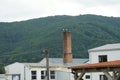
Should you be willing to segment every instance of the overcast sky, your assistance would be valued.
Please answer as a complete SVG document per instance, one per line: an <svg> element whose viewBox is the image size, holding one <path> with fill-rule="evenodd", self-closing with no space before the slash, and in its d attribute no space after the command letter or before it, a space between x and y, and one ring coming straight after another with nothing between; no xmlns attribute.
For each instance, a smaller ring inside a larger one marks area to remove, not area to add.
<svg viewBox="0 0 120 80"><path fill-rule="evenodd" d="M50 16L59 15L69 15L76 16L82 14L94 14L98 15L109 16L120 17L120 0L0 0L0 22L7 22L18 21L30 19L35 18Z"/></svg>

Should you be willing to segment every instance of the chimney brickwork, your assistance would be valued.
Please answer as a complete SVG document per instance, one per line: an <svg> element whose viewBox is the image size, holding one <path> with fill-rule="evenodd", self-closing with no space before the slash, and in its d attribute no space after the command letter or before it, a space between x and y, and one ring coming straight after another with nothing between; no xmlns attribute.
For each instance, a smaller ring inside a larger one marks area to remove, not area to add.
<svg viewBox="0 0 120 80"><path fill-rule="evenodd" d="M71 41L71 32L69 31L64 31L63 34L64 38L63 36L64 40L63 38L63 62L66 63L72 63L72 49L71 44L72 46Z"/></svg>

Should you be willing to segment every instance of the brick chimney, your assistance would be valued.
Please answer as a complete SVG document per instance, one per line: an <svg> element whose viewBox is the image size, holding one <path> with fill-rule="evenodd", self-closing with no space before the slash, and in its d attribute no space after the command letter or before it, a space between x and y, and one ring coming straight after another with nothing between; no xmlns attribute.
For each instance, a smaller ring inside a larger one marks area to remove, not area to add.
<svg viewBox="0 0 120 80"><path fill-rule="evenodd" d="M64 36L63 39L63 63L72 63L72 53L71 40L71 32L66 30L64 30L63 35Z"/></svg>

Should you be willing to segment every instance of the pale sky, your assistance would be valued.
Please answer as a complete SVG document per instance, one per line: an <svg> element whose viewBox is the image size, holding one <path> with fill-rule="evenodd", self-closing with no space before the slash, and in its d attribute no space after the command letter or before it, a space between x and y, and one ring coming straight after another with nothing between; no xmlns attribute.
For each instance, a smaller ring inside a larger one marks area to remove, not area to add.
<svg viewBox="0 0 120 80"><path fill-rule="evenodd" d="M120 0L0 0L0 22L7 22L18 21L31 19L36 18L44 17L48 16L61 15L67 15L76 16L82 14L93 14L107 16L120 17Z"/></svg>

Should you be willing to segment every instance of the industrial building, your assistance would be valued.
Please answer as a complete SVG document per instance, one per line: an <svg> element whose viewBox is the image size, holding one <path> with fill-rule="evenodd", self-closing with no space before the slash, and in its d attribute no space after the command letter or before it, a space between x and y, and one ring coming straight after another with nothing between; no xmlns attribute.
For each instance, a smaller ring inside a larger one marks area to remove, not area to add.
<svg viewBox="0 0 120 80"><path fill-rule="evenodd" d="M76 59L76 58L74 59L72 54L71 33L70 31L64 31L63 34L64 37L63 42L64 42L63 49L63 58L48 58L49 62L49 79L52 80L82 80L80 79L89 80L120 80L120 43L112 44L108 44L98 47L91 49L88 50L89 55L89 59L82 59L80 58ZM16 62L12 64L8 65L5 67L6 73L6 79L9 80L47 80L47 74L46 70L47 70L46 62L46 58L44 58L44 59L37 63L22 63Z"/></svg>
<svg viewBox="0 0 120 80"><path fill-rule="evenodd" d="M89 64L81 65L80 65L69 67L72 71L74 74L75 80L83 79L81 78L86 74L84 73L89 73L89 76L86 78L89 80L120 80L120 43L115 43L117 44L108 44L98 47L91 49L88 50L89 54Z"/></svg>
<svg viewBox="0 0 120 80"><path fill-rule="evenodd" d="M63 54L60 54L64 57L62 58L48 58L49 62L49 80L74 80L74 75L72 74L70 69L67 68L74 65L83 64L84 64L88 62L88 59L73 59L72 50L71 37L71 33L72 32L64 30L66 31L63 32L64 39L63 40L64 45L63 46ZM8 65L5 67L6 73L6 79L9 80L47 80L47 73L46 64L46 60L44 57L44 59L37 63L22 63L16 62L12 64Z"/></svg>

